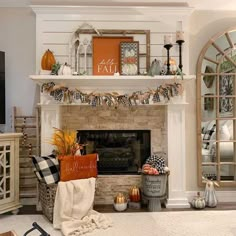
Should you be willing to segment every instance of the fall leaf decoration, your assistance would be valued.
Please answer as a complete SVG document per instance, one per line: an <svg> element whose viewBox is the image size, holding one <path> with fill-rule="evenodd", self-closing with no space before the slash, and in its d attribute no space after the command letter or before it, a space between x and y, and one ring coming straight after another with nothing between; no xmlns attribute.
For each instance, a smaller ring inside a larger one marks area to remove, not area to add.
<svg viewBox="0 0 236 236"><path fill-rule="evenodd" d="M76 136L77 132L75 131L64 130L53 127L54 128L54 132L52 138L49 143L55 146L56 146L56 151L59 156L71 155L74 156L78 150L83 149L83 146L85 146L78 143L77 144Z"/></svg>

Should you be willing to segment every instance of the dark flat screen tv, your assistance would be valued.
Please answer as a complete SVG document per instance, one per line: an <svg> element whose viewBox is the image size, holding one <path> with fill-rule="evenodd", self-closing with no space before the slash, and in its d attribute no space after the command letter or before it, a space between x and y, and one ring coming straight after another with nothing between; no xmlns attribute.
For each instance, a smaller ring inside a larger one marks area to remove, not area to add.
<svg viewBox="0 0 236 236"><path fill-rule="evenodd" d="M0 51L0 124L5 124L6 108L5 102L6 104L5 97L5 52Z"/></svg>

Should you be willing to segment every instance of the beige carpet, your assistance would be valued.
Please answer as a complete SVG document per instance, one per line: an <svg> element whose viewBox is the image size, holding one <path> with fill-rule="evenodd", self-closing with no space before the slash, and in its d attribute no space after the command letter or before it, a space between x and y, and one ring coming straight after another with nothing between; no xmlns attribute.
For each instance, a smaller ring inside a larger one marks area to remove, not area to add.
<svg viewBox="0 0 236 236"><path fill-rule="evenodd" d="M236 236L236 211L217 211L213 210L207 211L194 211L185 211L142 213L105 213L113 219L113 227L106 230L97 230L85 235L90 236ZM60 232L53 229L51 224L41 215L19 215L15 216L11 215L0 215L0 233L11 230L15 230L19 236L23 236L24 232L31 228L33 222L36 222L52 236L62 236ZM40 236L39 232L34 231L28 236Z"/></svg>

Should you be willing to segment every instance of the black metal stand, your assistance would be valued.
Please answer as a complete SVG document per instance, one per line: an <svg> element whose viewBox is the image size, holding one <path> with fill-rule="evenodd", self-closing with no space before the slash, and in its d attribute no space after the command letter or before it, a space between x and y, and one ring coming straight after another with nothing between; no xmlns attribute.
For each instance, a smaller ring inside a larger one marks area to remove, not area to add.
<svg viewBox="0 0 236 236"><path fill-rule="evenodd" d="M176 42L179 46L179 66L178 66L182 73L183 64L182 66L182 45L184 42L184 40L177 40Z"/></svg>
<svg viewBox="0 0 236 236"><path fill-rule="evenodd" d="M165 47L163 48L166 48L167 52L167 71L166 75L171 75L172 74L170 70L170 57L169 52L171 48L173 45L171 44L167 44L163 46Z"/></svg>

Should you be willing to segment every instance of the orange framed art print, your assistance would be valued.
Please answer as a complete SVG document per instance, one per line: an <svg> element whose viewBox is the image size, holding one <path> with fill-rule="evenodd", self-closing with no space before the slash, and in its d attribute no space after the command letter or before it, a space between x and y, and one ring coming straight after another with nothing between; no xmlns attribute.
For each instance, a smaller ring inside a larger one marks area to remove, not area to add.
<svg viewBox="0 0 236 236"><path fill-rule="evenodd" d="M102 37L100 36L94 36L93 39L93 75L114 75L114 73L119 72L120 74L120 43L123 42L131 42L133 41L133 37L113 36Z"/></svg>

